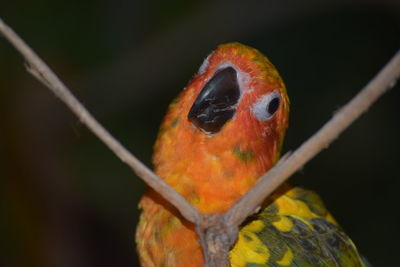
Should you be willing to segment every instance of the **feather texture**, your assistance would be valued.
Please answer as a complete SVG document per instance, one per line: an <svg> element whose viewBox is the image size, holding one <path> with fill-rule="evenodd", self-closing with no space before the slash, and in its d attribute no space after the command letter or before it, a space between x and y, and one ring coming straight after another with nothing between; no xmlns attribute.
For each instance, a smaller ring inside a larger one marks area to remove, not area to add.
<svg viewBox="0 0 400 267"><path fill-rule="evenodd" d="M206 213L220 213L225 212L256 183L258 178L272 167L278 159L288 121L289 102L284 83L272 63L257 50L238 43L230 43L218 47L203 63L197 75L171 104L162 125L155 145L153 159L156 173L200 211ZM278 189L274 194L266 199L262 211L247 220L240 230L239 237L230 254L231 266L364 266L355 246L350 239L336 223L315 193L299 188L292 188L286 183ZM142 211L136 235L137 246L142 266L203 266L202 251L193 225L180 216L177 210L150 188L139 203Z"/></svg>

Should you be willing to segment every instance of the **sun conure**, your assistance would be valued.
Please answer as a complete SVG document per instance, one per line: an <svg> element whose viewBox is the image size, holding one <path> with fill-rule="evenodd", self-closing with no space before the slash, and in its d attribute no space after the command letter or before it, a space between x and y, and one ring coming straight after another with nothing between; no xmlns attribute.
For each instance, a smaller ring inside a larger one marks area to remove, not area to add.
<svg viewBox="0 0 400 267"><path fill-rule="evenodd" d="M257 50L238 43L222 44L207 57L190 83L170 105L156 141L153 160L156 173L202 213L224 213L256 183L258 178L272 167L278 161L283 138L288 124L289 102L284 83L274 66ZM310 191L284 184L271 196L267 198L261 210L242 225L236 242L230 252L230 266L365 266L354 245L326 209L318 196ZM184 219L174 207L150 188L140 201L142 211L136 235L137 246L142 266L204 266L202 250L193 225Z"/></svg>

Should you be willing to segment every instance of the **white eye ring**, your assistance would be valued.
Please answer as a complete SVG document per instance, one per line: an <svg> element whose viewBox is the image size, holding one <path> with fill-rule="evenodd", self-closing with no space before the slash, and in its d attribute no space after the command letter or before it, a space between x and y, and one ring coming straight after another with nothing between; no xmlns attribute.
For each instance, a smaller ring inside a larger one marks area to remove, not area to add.
<svg viewBox="0 0 400 267"><path fill-rule="evenodd" d="M280 94L277 90L267 94L260 97L257 102L253 105L251 109L254 115L259 121L263 122L271 119L274 115L278 109L280 104Z"/></svg>

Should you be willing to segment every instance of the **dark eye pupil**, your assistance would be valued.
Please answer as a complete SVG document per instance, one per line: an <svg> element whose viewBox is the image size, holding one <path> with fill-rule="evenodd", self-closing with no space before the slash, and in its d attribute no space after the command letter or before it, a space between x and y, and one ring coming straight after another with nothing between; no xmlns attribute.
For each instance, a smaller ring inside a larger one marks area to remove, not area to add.
<svg viewBox="0 0 400 267"><path fill-rule="evenodd" d="M272 115L276 112L279 107L280 101L279 97L276 97L272 99L267 107L267 109L268 113Z"/></svg>

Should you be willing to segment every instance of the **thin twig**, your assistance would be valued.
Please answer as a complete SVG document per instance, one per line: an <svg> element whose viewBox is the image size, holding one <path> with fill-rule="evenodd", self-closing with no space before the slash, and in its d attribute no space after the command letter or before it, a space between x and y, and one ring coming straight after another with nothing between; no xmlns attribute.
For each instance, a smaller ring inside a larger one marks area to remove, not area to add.
<svg viewBox="0 0 400 267"><path fill-rule="evenodd" d="M28 63L28 71L47 87L61 100L67 105L76 116L124 162L131 167L133 171L149 185L177 208L185 218L192 222L199 221L199 212L192 206L180 195L142 163L115 139L103 126L99 124L83 105L75 98L71 92L61 81L55 74L18 35L0 19L0 31L7 40L15 47Z"/></svg>
<svg viewBox="0 0 400 267"><path fill-rule="evenodd" d="M274 167L268 172L262 176L259 183L254 187L233 206L226 214L225 220L228 225L238 225L242 223L246 217L253 213L257 206L280 185L313 157L327 147L354 121L361 115L385 92L395 86L396 82L400 75L400 50L394 56L378 74L349 102L338 111L334 115L321 129L305 142L292 154L286 158L284 158Z"/></svg>
<svg viewBox="0 0 400 267"><path fill-rule="evenodd" d="M207 266L227 266L229 262L225 252L223 257L218 256L220 251L228 252L237 235L237 226L249 215L253 212L260 203L291 175L318 153L325 148L335 139L355 120L363 113L388 89L393 87L400 74L400 51L394 57L368 85L353 99L346 105L327 123L315 134L290 156L284 158L266 174L262 176L260 182L254 187L242 198L223 216L207 215L200 213L181 196L137 159L103 128L78 101L67 88L41 59L0 19L0 31L21 54L28 61L28 71L46 86L72 110L82 122L112 150L121 160L130 166L139 177L176 207L186 219L197 224L203 247L218 248L218 251L214 251L206 263ZM215 222L211 226L207 222L214 218Z"/></svg>

